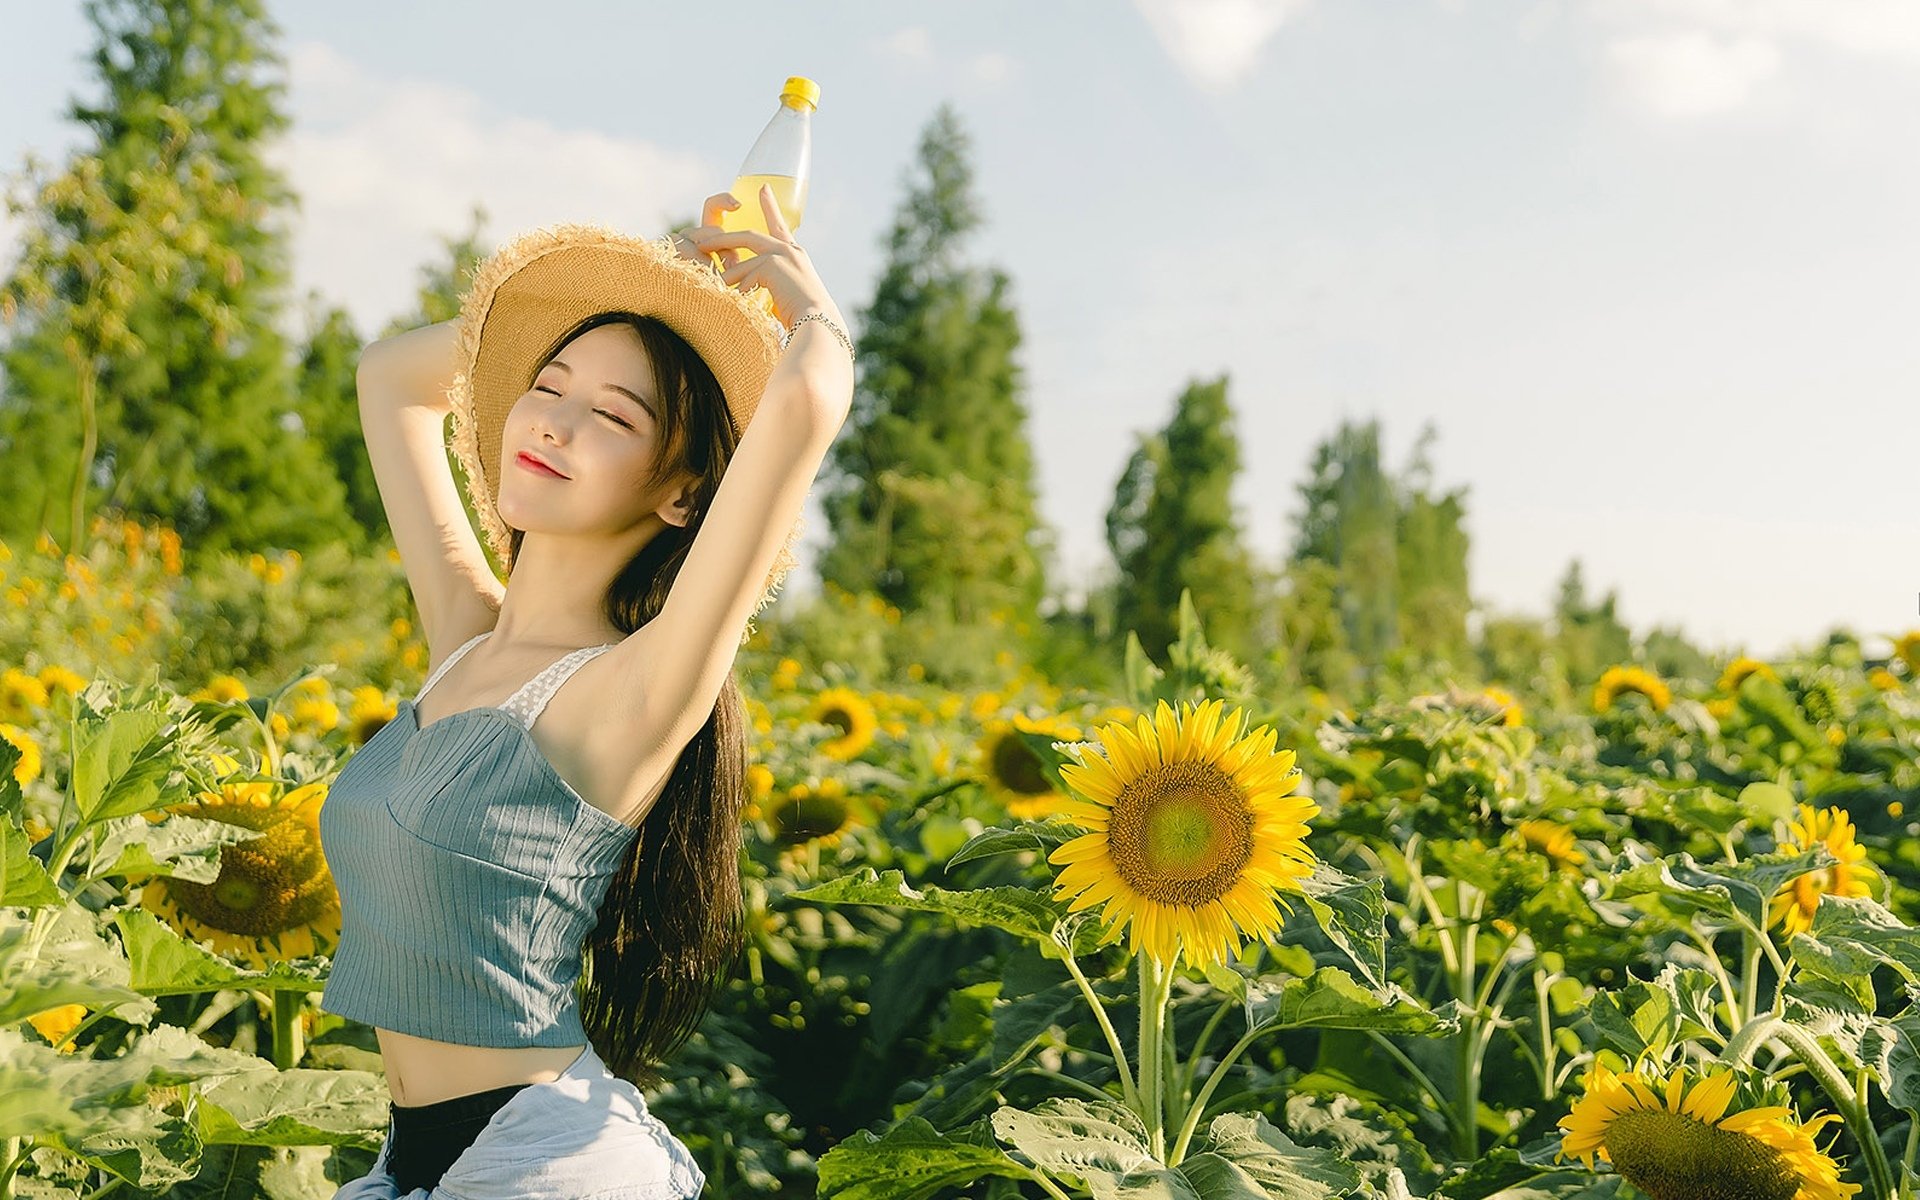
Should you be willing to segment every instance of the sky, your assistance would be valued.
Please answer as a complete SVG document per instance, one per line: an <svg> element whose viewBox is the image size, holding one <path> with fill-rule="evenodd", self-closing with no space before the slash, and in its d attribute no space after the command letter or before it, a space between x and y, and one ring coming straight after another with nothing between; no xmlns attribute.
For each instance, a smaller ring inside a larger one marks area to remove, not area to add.
<svg viewBox="0 0 1920 1200"><path fill-rule="evenodd" d="M1110 568L1103 517L1136 437L1164 425L1185 385L1226 374L1242 455L1235 510L1253 554L1271 564L1286 552L1312 447L1346 421L1380 420L1389 470L1402 469L1428 423L1433 486L1466 489L1471 593L1486 615L1546 615L1570 561L1636 631L1676 627L1706 648L1778 656L1845 625L1883 654L1891 636L1920 625L1920 471L1920 3L1883 0L1094 0L688 5L470 0L461 6L268 0L286 70L291 132L268 151L297 192L290 330L321 304L343 305L368 337L410 306L420 271L483 205L489 244L550 221L595 221L654 236L728 186L790 74L819 83L810 202L798 234L840 308L855 320L869 300L921 131L942 102L960 114L985 223L964 246L967 262L1008 272L1024 338L1018 357L1042 503L1069 587ZM0 171L67 154L80 140L64 109L92 92L81 6L47 2L9 19L0 59ZM813 502L792 592L807 593L825 521ZM19 231L0 214L0 263L15 254Z"/></svg>

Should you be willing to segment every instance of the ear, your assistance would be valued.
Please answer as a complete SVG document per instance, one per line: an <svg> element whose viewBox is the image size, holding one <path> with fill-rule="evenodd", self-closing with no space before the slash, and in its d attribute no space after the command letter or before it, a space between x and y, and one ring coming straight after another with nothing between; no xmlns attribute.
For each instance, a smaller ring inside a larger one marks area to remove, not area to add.
<svg viewBox="0 0 1920 1200"><path fill-rule="evenodd" d="M697 481L689 475L682 483L656 510L661 519L671 525L683 528L690 522L695 498Z"/></svg>

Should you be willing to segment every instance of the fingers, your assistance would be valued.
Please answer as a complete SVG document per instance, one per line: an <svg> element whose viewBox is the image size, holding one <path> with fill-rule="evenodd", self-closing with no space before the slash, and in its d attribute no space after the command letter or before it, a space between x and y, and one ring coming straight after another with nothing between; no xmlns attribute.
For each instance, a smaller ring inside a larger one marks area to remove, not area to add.
<svg viewBox="0 0 1920 1200"><path fill-rule="evenodd" d="M762 184L758 197L765 215L767 229L772 236L782 241L792 241L792 231L787 227L784 217L769 185Z"/></svg>
<svg viewBox="0 0 1920 1200"><path fill-rule="evenodd" d="M719 227L722 213L741 207L739 201L727 191L709 196L703 204L701 222L702 226Z"/></svg>
<svg viewBox="0 0 1920 1200"><path fill-rule="evenodd" d="M729 286L740 286L740 290L746 292L759 283L746 283L767 261L762 257L756 257L745 261L732 264L720 274L720 279Z"/></svg>
<svg viewBox="0 0 1920 1200"><path fill-rule="evenodd" d="M726 249L747 249L758 255L793 248L787 241L752 230L721 231L702 228L688 231L698 248L703 252L711 252Z"/></svg>

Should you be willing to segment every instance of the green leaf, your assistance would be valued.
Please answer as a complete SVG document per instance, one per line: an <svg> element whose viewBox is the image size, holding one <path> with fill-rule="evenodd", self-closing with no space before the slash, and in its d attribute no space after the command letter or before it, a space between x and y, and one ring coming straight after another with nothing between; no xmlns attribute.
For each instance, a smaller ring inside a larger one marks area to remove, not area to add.
<svg viewBox="0 0 1920 1200"><path fill-rule="evenodd" d="M383 1080L373 1072L353 1070L267 1069L223 1079L201 1090L198 1128L207 1144L288 1145L359 1145L377 1149L383 1135L368 1139L367 1130L384 1128L390 1096Z"/></svg>
<svg viewBox="0 0 1920 1200"><path fill-rule="evenodd" d="M161 785L173 765L160 735L171 724L169 714L151 705L98 715L83 708L76 716L72 776L73 797L83 823L139 813L164 806L169 801Z"/></svg>
<svg viewBox="0 0 1920 1200"><path fill-rule="evenodd" d="M1907 925L1888 909L1868 897L1829 894L1822 895L1813 917L1810 933L1827 947L1844 950L1859 959L1869 958L1894 966L1910 984L1920 982L1920 931Z"/></svg>
<svg viewBox="0 0 1920 1200"><path fill-rule="evenodd" d="M155 1002L130 987L128 963L99 930L97 914L70 900L58 910L42 909L35 912L0 910L0 976L10 981L10 986L0 990L0 1026L12 1025L50 1008L77 1002L94 1011L114 1010L117 1016L133 1024L147 1024L155 1013ZM36 957L29 957L30 932L35 918L50 925Z"/></svg>
<svg viewBox="0 0 1920 1200"><path fill-rule="evenodd" d="M91 1059L28 1042L18 1028L0 1026L0 1108L10 1125L0 1136L37 1136L54 1132L70 1138L96 1133L128 1132L129 1126L111 1110L129 1106L144 1106L149 1089L271 1068L271 1064L251 1054L210 1046L184 1029L163 1024L138 1037L119 1058ZM46 1107L31 1099L49 1088L60 1100ZM27 1105L16 1104L15 1095L30 1097Z"/></svg>
<svg viewBox="0 0 1920 1200"><path fill-rule="evenodd" d="M1443 1175L1422 1140L1401 1115L1390 1108L1346 1094L1299 1094L1288 1097L1284 1110L1286 1126L1300 1144L1321 1147L1335 1152L1342 1160L1353 1164L1376 1189L1386 1189L1393 1171L1401 1172L1403 1188L1409 1183L1423 1191L1435 1185Z"/></svg>
<svg viewBox="0 0 1920 1200"><path fill-rule="evenodd" d="M949 872L962 863L1004 853L1031 850L1041 850L1043 857L1062 844L1084 834L1083 830L1062 822L1024 821L1012 828L996 827L985 829L968 840L944 865Z"/></svg>
<svg viewBox="0 0 1920 1200"><path fill-rule="evenodd" d="M866 865L857 872L812 887L788 893L787 899L829 903L871 904L939 913L958 921L995 927L1039 944L1045 953L1055 954L1054 924L1064 915L1064 906L1055 905L1041 890L1007 886L973 890L952 890L930 885L921 891L908 884L899 868L880 873ZM1076 954L1092 953L1100 933L1091 921L1078 925L1073 949Z"/></svg>
<svg viewBox="0 0 1920 1200"><path fill-rule="evenodd" d="M1798 804L1791 790L1780 784L1768 782L1756 782L1743 787L1736 802L1743 816L1760 829L1771 829L1776 822L1792 822L1798 816Z"/></svg>
<svg viewBox="0 0 1920 1200"><path fill-rule="evenodd" d="M65 896L39 859L31 853L31 841L23 828L10 819L0 823L0 905L19 907L40 907L62 903Z"/></svg>
<svg viewBox="0 0 1920 1200"><path fill-rule="evenodd" d="M1092 1172L1108 1172L1124 1175L1141 1168L1159 1165L1150 1153L1145 1129L1137 1115L1124 1104L1069 1097L1053 1097L1042 1101L1031 1111L1003 1105L990 1115L993 1133L1045 1170L1085 1177Z"/></svg>
<svg viewBox="0 0 1920 1200"><path fill-rule="evenodd" d="M1907 1111L1920 1121L1920 1010L1910 1009L1889 1023L1896 1038L1888 1053L1888 1081L1885 1095L1890 1103Z"/></svg>
<svg viewBox="0 0 1920 1200"><path fill-rule="evenodd" d="M88 881L104 877L147 874L173 877L200 883L212 883L220 873L222 847L247 841L260 836L260 831L227 822L172 813L158 824L141 815L109 819L98 832L100 841L84 878Z"/></svg>
<svg viewBox="0 0 1920 1200"><path fill-rule="evenodd" d="M1292 1200L1311 1200L1344 1194L1362 1184L1359 1170L1330 1149L1298 1145L1260 1113L1226 1113L1216 1116L1208 1125L1206 1149L1247 1173L1260 1189L1255 1195ZM1201 1197L1229 1194L1211 1189L1204 1175L1196 1170L1195 1159L1187 1159L1180 1166L1195 1182Z"/></svg>
<svg viewBox="0 0 1920 1200"><path fill-rule="evenodd" d="M1698 864L1687 851L1649 862L1633 843L1629 843L1613 878L1615 896L1656 895L1668 902L1730 918L1756 933L1768 928L1768 904L1781 887L1809 871L1826 868L1838 861L1824 843L1803 851L1784 851L1750 857L1736 864Z"/></svg>
<svg viewBox="0 0 1920 1200"><path fill-rule="evenodd" d="M301 991L322 991L326 985L325 956L273 962L264 971L243 967L187 939L151 912L141 908L125 908L113 914L130 963L131 986L146 996L210 991L241 987Z"/></svg>
<svg viewBox="0 0 1920 1200"><path fill-rule="evenodd" d="M1359 881L1324 863L1316 863L1314 874L1301 882L1304 901L1327 937L1346 956L1367 984L1378 988L1386 983L1385 950L1385 903L1383 882L1377 878Z"/></svg>
<svg viewBox="0 0 1920 1200"><path fill-rule="evenodd" d="M907 1116L879 1136L862 1129L839 1141L818 1159L816 1196L823 1200L922 1200L947 1189L972 1184L989 1175L1025 1179L1032 1173L1010 1157L994 1142L987 1117L951 1134L942 1134L920 1116Z"/></svg>
<svg viewBox="0 0 1920 1200"><path fill-rule="evenodd" d="M1441 1013L1430 1009L1396 983L1368 989L1340 967L1326 966L1304 978L1267 976L1248 981L1243 1005L1250 1032L1267 1028L1338 1028L1424 1034L1450 1033L1458 1028L1457 1004Z"/></svg>
<svg viewBox="0 0 1920 1200"><path fill-rule="evenodd" d="M1660 1052L1685 1042L1710 1037L1719 1029L1714 1007L1720 998L1715 978L1707 971L1668 964L1653 981L1634 981L1618 989L1597 992L1588 1000L1587 1013L1600 1037L1631 1061L1644 1051Z"/></svg>

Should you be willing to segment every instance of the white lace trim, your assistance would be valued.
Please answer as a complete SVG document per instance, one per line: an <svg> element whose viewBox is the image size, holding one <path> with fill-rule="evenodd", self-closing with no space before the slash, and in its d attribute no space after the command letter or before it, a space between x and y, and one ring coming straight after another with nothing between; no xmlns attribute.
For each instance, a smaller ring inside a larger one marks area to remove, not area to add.
<svg viewBox="0 0 1920 1200"><path fill-rule="evenodd" d="M568 654L537 675L500 706L529 729L557 689L576 668L612 647L612 645L581 648Z"/></svg>
<svg viewBox="0 0 1920 1200"><path fill-rule="evenodd" d="M620 643L611 643L598 646L586 647L570 652L535 676L497 707L509 713L530 729L555 692L579 666ZM415 708L426 693L462 655L493 631L489 630L469 640L448 657L429 677L413 700Z"/></svg>

